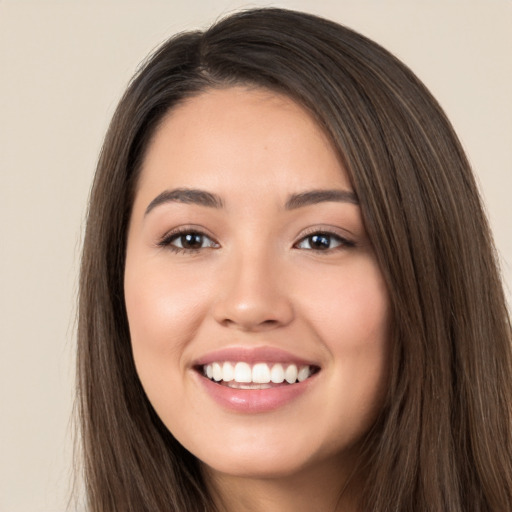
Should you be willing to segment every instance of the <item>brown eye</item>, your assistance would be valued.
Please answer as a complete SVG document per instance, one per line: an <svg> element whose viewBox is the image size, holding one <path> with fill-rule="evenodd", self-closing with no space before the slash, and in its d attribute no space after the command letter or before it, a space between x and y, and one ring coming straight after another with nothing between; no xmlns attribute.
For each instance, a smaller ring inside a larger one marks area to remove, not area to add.
<svg viewBox="0 0 512 512"><path fill-rule="evenodd" d="M312 249L325 250L331 248L332 241L330 235L320 234L316 234L307 238L309 245Z"/></svg>
<svg viewBox="0 0 512 512"><path fill-rule="evenodd" d="M333 233L328 233L318 232L307 236L300 240L295 246L300 249L320 251L325 251L345 247L352 247L356 244Z"/></svg>
<svg viewBox="0 0 512 512"><path fill-rule="evenodd" d="M173 242L175 246L176 245L181 248L188 249L200 249L203 245L203 235L196 233L185 233L187 234L182 234L175 238Z"/></svg>
<svg viewBox="0 0 512 512"><path fill-rule="evenodd" d="M165 237L159 244L161 247L167 247L176 251L197 251L206 248L216 248L220 246L209 237L203 233L195 231L184 231L172 233Z"/></svg>

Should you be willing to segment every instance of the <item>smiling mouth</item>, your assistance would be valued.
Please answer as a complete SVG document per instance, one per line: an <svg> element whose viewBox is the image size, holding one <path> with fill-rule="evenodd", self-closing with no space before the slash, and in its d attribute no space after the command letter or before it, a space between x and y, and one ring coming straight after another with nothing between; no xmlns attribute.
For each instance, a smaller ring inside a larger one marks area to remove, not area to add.
<svg viewBox="0 0 512 512"><path fill-rule="evenodd" d="M279 386L287 386L302 382L308 379L313 375L319 372L320 368L313 365L297 365L293 363L287 364L278 363L270 364L262 362L251 364L244 362L233 362L226 361L222 362L214 362L198 367L198 371L212 382L235 389L244 389L248 390L267 389Z"/></svg>

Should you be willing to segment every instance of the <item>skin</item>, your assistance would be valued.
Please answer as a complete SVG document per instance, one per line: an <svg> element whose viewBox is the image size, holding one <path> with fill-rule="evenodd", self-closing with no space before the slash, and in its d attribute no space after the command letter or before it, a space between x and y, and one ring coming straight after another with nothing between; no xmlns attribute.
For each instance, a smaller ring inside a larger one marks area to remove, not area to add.
<svg viewBox="0 0 512 512"><path fill-rule="evenodd" d="M207 91L175 107L159 126L145 156L130 221L125 274L125 298L137 372L152 405L174 436L203 463L204 472L213 495L224 510L271 511L354 510L353 498L357 496L357 478L352 479L348 490L338 499L355 468L360 441L376 419L386 389L389 319L389 297L357 204L346 200L331 200L286 209L289 196L311 190L353 191L350 180L328 138L304 109L286 97L258 88L234 87ZM242 413L221 407L205 390L193 362L217 348L262 346L279 348L321 367L303 394L281 407L260 413ZM200 189L217 195L223 203L221 208L179 201L153 202L161 193L179 188ZM174 248L184 241L172 230L181 229L205 233L196 250ZM311 233L329 233L325 249L312 248Z"/></svg>

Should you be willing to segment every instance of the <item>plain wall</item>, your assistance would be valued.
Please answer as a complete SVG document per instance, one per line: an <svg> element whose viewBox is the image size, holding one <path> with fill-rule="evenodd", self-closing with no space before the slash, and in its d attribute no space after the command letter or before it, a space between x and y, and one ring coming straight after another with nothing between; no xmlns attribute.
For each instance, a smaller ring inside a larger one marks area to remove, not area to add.
<svg viewBox="0 0 512 512"><path fill-rule="evenodd" d="M447 111L473 164L488 209L509 290L512 285L512 232L510 225L512 210L512 0L451 1L367 0L248 2L223 0L55 1L0 0L0 307L0 512L58 512L65 510L70 478L72 443L71 409L73 399L76 283L81 236L88 193L100 145L115 105L136 67L149 51L176 31L204 27L223 14L244 6L271 5L295 8L323 15L356 29L390 49L419 75Z"/></svg>

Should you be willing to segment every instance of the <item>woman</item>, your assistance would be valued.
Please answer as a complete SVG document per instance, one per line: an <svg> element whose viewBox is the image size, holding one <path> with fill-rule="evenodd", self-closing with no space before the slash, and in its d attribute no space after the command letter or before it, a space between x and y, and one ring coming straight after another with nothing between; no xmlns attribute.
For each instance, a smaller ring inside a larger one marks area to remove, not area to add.
<svg viewBox="0 0 512 512"><path fill-rule="evenodd" d="M405 66L378 45L339 25L305 14L276 9L260 9L232 15L205 31L181 34L164 44L139 71L121 101L104 142L91 197L81 273L78 367L85 477L90 511L257 511L261 510L384 511L512 511L511 330L489 230L470 168L451 126L432 96Z"/></svg>

